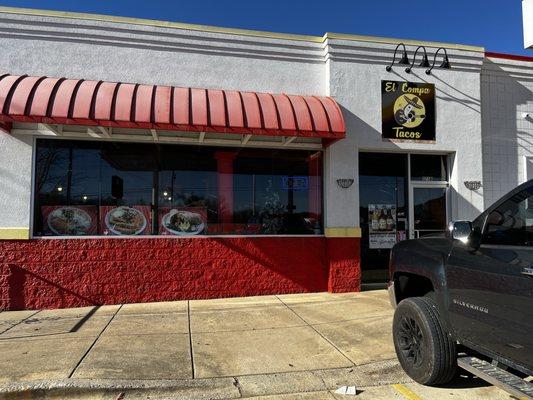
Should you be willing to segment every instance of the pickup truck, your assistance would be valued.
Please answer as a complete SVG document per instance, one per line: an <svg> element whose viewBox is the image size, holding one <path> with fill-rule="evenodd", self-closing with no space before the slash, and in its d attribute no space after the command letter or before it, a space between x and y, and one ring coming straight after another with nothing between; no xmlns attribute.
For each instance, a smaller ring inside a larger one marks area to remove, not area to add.
<svg viewBox="0 0 533 400"><path fill-rule="evenodd" d="M533 398L533 385L525 377L533 375L533 179L513 190L472 221L455 221L450 223L445 234L398 242L391 251L388 288L391 302L395 309L393 324L393 340L398 359L405 372L417 382L429 385L445 384L454 378L458 365L495 384L504 382L500 387L520 396Z"/></svg>

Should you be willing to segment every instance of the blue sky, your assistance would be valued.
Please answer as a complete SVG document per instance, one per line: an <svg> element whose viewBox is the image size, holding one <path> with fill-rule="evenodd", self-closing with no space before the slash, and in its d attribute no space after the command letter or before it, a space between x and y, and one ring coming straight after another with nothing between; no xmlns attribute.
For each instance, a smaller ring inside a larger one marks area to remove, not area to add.
<svg viewBox="0 0 533 400"><path fill-rule="evenodd" d="M319 0L185 0L166 1L160 0L143 1L139 0L70 0L22 0L0 1L0 5L9 6L84 12L154 19L219 26L302 34L321 35L327 31L332 32L458 43L484 46L489 51L528 55L533 56L533 50L523 50L521 0Z"/></svg>

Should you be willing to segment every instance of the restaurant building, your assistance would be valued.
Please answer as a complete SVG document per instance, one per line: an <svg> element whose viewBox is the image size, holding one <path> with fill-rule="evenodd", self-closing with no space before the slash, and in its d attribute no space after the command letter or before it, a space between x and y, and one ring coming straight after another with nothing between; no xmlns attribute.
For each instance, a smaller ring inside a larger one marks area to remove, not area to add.
<svg viewBox="0 0 533 400"><path fill-rule="evenodd" d="M443 231L450 219L471 219L508 190L532 176L533 99L530 58L488 53L481 47L327 33L321 37L250 31L127 18L0 7L0 195L0 309L71 307L84 305L324 291L344 292L361 290L361 285L386 281L390 248L397 241Z"/></svg>

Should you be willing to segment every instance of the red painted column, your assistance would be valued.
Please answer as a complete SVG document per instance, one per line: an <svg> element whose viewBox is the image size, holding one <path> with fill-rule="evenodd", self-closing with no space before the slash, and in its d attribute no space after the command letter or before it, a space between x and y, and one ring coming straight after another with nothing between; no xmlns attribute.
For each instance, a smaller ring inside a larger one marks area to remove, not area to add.
<svg viewBox="0 0 533 400"><path fill-rule="evenodd" d="M336 293L360 291L361 287L360 249L360 238L354 237L327 237L328 271L328 291L332 293Z"/></svg>
<svg viewBox="0 0 533 400"><path fill-rule="evenodd" d="M216 151L215 156L217 162L218 201L218 208L219 222L225 231L224 227L228 227L228 224L233 224L233 162L237 154L236 152Z"/></svg>

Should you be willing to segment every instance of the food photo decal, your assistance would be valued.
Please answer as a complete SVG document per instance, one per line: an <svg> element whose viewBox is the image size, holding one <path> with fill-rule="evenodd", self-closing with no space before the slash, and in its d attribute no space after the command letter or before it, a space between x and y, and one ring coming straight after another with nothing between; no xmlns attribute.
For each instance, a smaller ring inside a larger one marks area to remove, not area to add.
<svg viewBox="0 0 533 400"><path fill-rule="evenodd" d="M195 235L203 233L206 227L206 214L205 209L199 207L197 208L192 207L189 209L183 209L167 208L162 210L160 222L160 231L162 234L185 235Z"/></svg>
<svg viewBox="0 0 533 400"><path fill-rule="evenodd" d="M121 206L117 207L103 206L101 208L101 215L104 215L104 220L102 226L103 230L102 234L119 235L132 235L149 234L150 226L150 206Z"/></svg>
<svg viewBox="0 0 533 400"><path fill-rule="evenodd" d="M48 235L75 236L96 234L97 210L95 206L42 206L42 214L45 222L44 229L44 234Z"/></svg>

